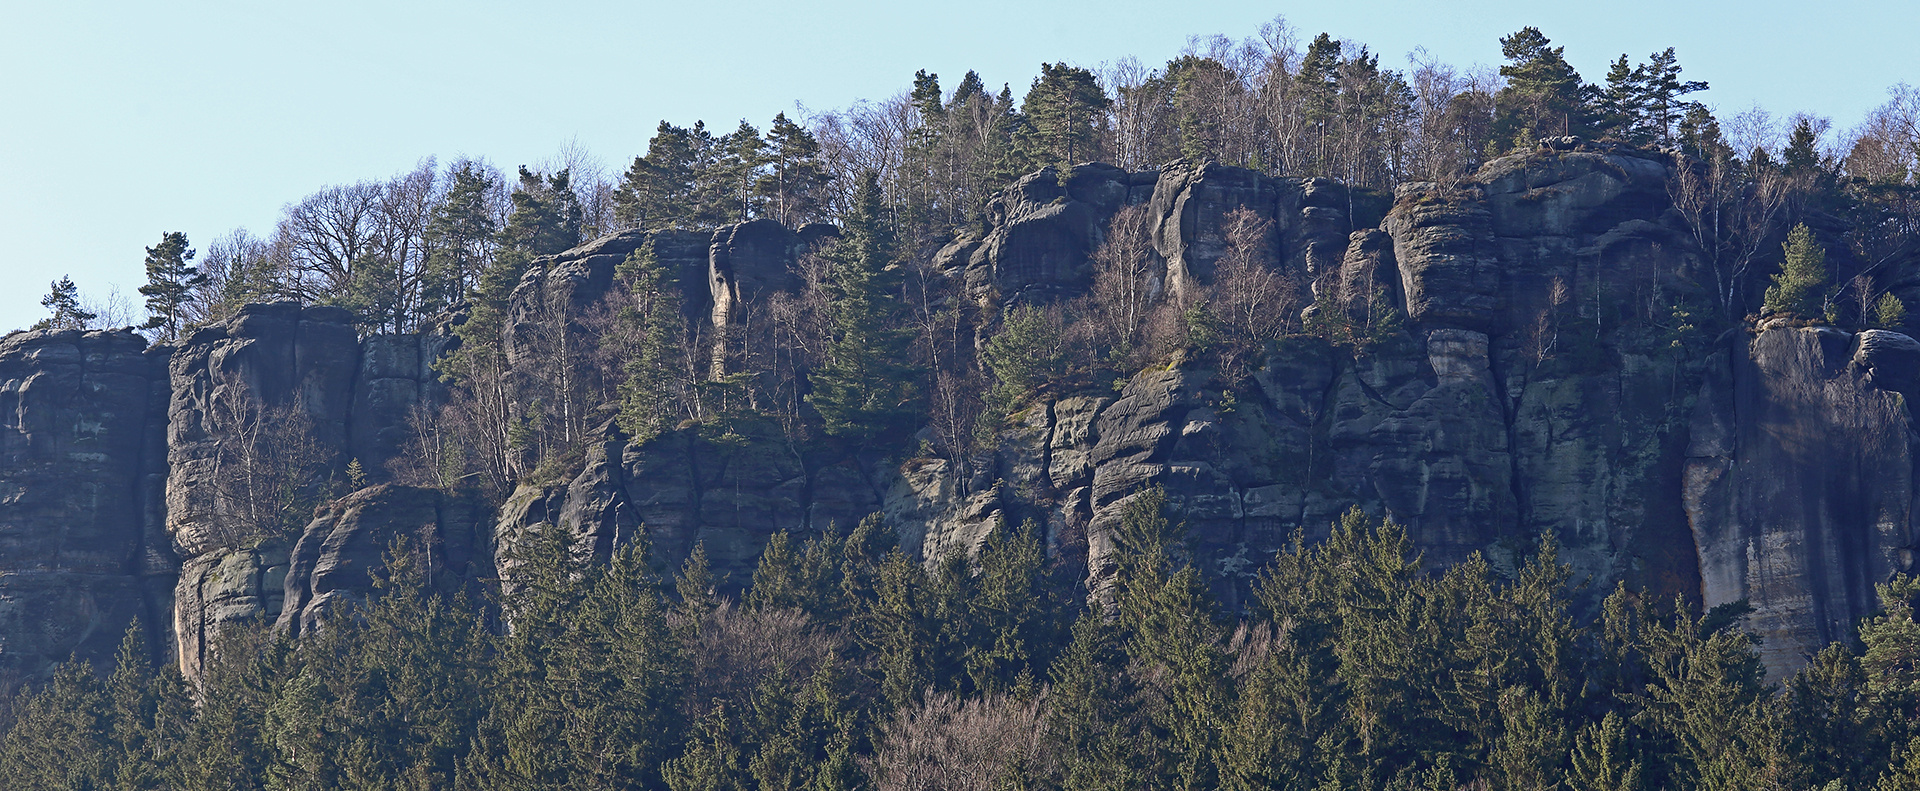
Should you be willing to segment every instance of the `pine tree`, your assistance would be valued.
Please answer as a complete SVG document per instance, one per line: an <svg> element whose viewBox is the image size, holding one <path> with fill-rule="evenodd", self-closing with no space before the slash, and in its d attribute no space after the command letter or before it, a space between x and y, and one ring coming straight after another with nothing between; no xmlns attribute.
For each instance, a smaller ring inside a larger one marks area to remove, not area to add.
<svg viewBox="0 0 1920 791"><path fill-rule="evenodd" d="M1564 58L1564 47L1549 47L1551 41L1536 28L1527 27L1501 40L1503 55L1509 62L1498 70L1509 82L1496 96L1495 143L1504 150L1533 145L1534 138L1555 135L1585 135L1590 133L1589 105L1591 89L1582 83L1578 74Z"/></svg>
<svg viewBox="0 0 1920 791"><path fill-rule="evenodd" d="M197 252L189 248L185 234L180 232L164 233L160 244L146 249L147 255L145 265L148 283L137 290L146 298L146 307L149 317L141 329L157 330L161 341L170 341L177 338L186 325L188 305L195 291L206 283L205 278L190 262Z"/></svg>
<svg viewBox="0 0 1920 791"><path fill-rule="evenodd" d="M50 316L35 323L31 328L37 330L86 330L97 315L84 309L79 300L77 287L67 275L51 283L49 293L39 302L51 312Z"/></svg>
<svg viewBox="0 0 1920 791"><path fill-rule="evenodd" d="M761 178L766 156L766 142L752 125L742 120L736 130L718 138L712 147L713 160L696 178L696 202L701 210L695 219L701 226L716 226L747 220L760 215L761 199L755 187Z"/></svg>
<svg viewBox="0 0 1920 791"><path fill-rule="evenodd" d="M1652 54L1644 69L1641 83L1643 92L1639 104L1644 108L1646 121L1650 129L1652 139L1665 144L1673 140L1676 123L1680 121L1686 112L1699 103L1681 101L1681 97L1708 89L1708 83L1701 81L1683 81L1679 78L1682 68L1678 65L1674 48L1670 48Z"/></svg>
<svg viewBox="0 0 1920 791"><path fill-rule="evenodd" d="M820 145L812 134L780 113L776 115L767 132L766 168L756 184L758 198L765 202L772 217L794 229L816 217L829 177L821 157Z"/></svg>
<svg viewBox="0 0 1920 791"><path fill-rule="evenodd" d="M1766 289L1763 304L1763 314L1781 313L1800 318L1815 318L1823 315L1822 302L1826 296L1823 291L1827 278L1824 249L1815 243L1811 230L1803 223L1793 228L1783 246L1783 260L1780 271L1772 276L1773 285Z"/></svg>
<svg viewBox="0 0 1920 791"><path fill-rule="evenodd" d="M584 210L572 188L569 172L565 169L544 178L522 166L519 170L520 183L510 197L514 207L506 226L499 233L503 243L517 248L532 256L554 255L580 244L584 218Z"/></svg>
<svg viewBox="0 0 1920 791"><path fill-rule="evenodd" d="M831 254L832 265L827 310L830 336L820 365L808 375L814 391L806 399L821 416L827 434L855 439L870 438L898 427L912 413L913 372L907 363L909 335L891 326L899 309L888 282L895 259L892 234L886 220L876 173L865 173L854 210L847 219L844 236Z"/></svg>
<svg viewBox="0 0 1920 791"><path fill-rule="evenodd" d="M431 276L429 300L433 304L450 304L475 288L491 257L498 229L489 205L489 196L498 185L487 172L471 161L461 161L452 168L450 185L446 196L434 211L426 234L432 249L428 265Z"/></svg>
<svg viewBox="0 0 1920 791"><path fill-rule="evenodd" d="M636 157L613 194L616 220L624 226L649 230L683 226L691 223L695 214L694 197L696 182L700 179L711 141L707 139L703 124L693 130L677 127L662 119L644 157Z"/></svg>
<svg viewBox="0 0 1920 791"><path fill-rule="evenodd" d="M1043 63L1040 76L1036 78L1021 106L1021 117L1024 121L1016 135L1016 144L1029 170L1049 165L1056 166L1064 178L1074 164L1100 159L1098 124L1111 101L1090 71L1062 63Z"/></svg>

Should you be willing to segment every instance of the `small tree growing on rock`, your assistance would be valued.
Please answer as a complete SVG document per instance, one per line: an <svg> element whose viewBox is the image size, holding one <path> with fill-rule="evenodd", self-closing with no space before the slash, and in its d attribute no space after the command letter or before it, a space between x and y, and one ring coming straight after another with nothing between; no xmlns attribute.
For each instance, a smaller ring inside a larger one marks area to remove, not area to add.
<svg viewBox="0 0 1920 791"><path fill-rule="evenodd" d="M1780 271L1772 276L1773 284L1765 291L1762 314L1785 314L1801 318L1814 318L1822 315L1822 288L1827 278L1824 249L1815 243L1810 229L1803 223L1793 228L1783 246L1784 258Z"/></svg>

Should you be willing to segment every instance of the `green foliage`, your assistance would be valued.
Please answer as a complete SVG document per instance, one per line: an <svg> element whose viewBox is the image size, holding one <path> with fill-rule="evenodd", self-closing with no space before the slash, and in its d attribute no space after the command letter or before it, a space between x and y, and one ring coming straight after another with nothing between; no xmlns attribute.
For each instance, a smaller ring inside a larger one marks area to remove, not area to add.
<svg viewBox="0 0 1920 791"><path fill-rule="evenodd" d="M1020 108L1021 123L1013 139L1020 156L1029 166L1022 170L1028 171L1050 165L1058 168L1063 179L1073 165L1099 159L1100 115L1112 102L1091 71L1063 63L1043 63Z"/></svg>
<svg viewBox="0 0 1920 791"><path fill-rule="evenodd" d="M1828 284L1824 249L1815 242L1811 230L1804 224L1794 226L1782 248L1784 257L1780 271L1771 277L1773 284L1766 289L1763 304L1763 314L1782 314L1803 319L1823 316L1824 287Z"/></svg>
<svg viewBox="0 0 1920 791"><path fill-rule="evenodd" d="M820 145L812 134L780 113L775 116L767 133L764 160L766 168L755 184L756 195L764 204L769 216L791 227L798 227L818 214L830 177L822 161Z"/></svg>
<svg viewBox="0 0 1920 791"><path fill-rule="evenodd" d="M974 760L1026 788L1559 788L1593 790L1910 787L1920 699L1920 630L1912 617L1920 583L1903 575L1881 587L1883 612L1860 625L1862 653L1830 646L1779 691L1766 684L1739 603L1698 615L1617 589L1590 625L1570 613L1571 574L1551 536L1504 578L1475 556L1437 575L1423 570L1404 529L1351 510L1314 546L1300 534L1272 559L1238 625L1214 601L1201 561L1157 488L1128 499L1112 532L1114 565L1093 590L1064 590L1052 579L1036 522L989 531L975 558L949 557L929 568L894 547L880 518L794 546L783 533L769 544L742 614L719 599L701 547L685 563L671 605L653 575L644 542L625 543L599 562L578 554L571 531L541 524L511 544L499 610L511 628L494 630L425 543L396 540L375 577L375 595L292 642L251 627L229 630L208 653L196 697L174 671L153 672L139 626L131 629L104 684L84 663L68 663L16 707L17 723L0 740L0 777L33 788L833 789L861 787L876 750L926 756L923 771ZM1038 707L1043 733L1004 733L983 702L1012 699ZM726 697L700 701L687 693L693 667L736 677ZM900 717L925 717L933 700L974 702L903 730ZM712 665L716 646L748 666ZM991 752L1033 737L1038 751Z"/></svg>
<svg viewBox="0 0 1920 791"><path fill-rule="evenodd" d="M1551 41L1535 27L1526 27L1500 41L1507 64L1500 67L1500 74L1508 81L1495 97L1496 111L1493 133L1494 144L1502 151L1532 147L1536 138L1557 135L1588 135L1591 129L1589 102L1592 89L1582 83L1579 75L1565 59L1563 47L1549 47Z"/></svg>
<svg viewBox="0 0 1920 791"><path fill-rule="evenodd" d="M451 185L442 203L435 208L427 230L427 238L433 250L428 259L429 278L431 282L429 300L436 304L448 304L460 298L477 285L491 258L498 230L497 224L489 207L489 196L498 186L487 172L470 161L461 161L451 170Z"/></svg>
<svg viewBox="0 0 1920 791"><path fill-rule="evenodd" d="M499 233L502 243L523 251L531 256L553 255L578 245L582 240L584 210L572 188L570 174L566 169L544 177L522 166L519 170L520 183L511 196L513 208L506 225Z"/></svg>
<svg viewBox="0 0 1920 791"><path fill-rule="evenodd" d="M679 298L679 286L657 259L651 239L631 253L615 271L624 282L632 301L620 307L617 317L625 337L633 339L630 349L625 349L624 378L619 387L620 402L619 425L633 441L644 443L675 425L682 411L674 358L679 354L684 331Z"/></svg>
<svg viewBox="0 0 1920 791"><path fill-rule="evenodd" d="M996 380L989 400L1002 413L1017 410L1047 387L1060 381L1066 374L1067 350L1065 339L1066 330L1057 314L1034 306L1021 305L1008 312L1002 323L1001 331L993 336L982 351L982 359Z"/></svg>
<svg viewBox="0 0 1920 791"><path fill-rule="evenodd" d="M893 237L884 216L885 209L875 173L864 174L854 212L847 220L844 235L829 257L832 263L826 312L830 331L822 361L808 376L814 390L806 399L821 416L827 434L858 439L869 438L900 427L911 414L915 388L907 354L912 337L894 326L899 308L891 282L896 262Z"/></svg>
<svg viewBox="0 0 1920 791"><path fill-rule="evenodd" d="M141 325L142 329L157 330L161 340L170 341L178 337L188 321L187 309L194 291L205 284L205 276L190 262L197 252L189 248L185 233L168 231L157 246L146 248L145 269L148 283L137 290L145 298L148 320Z"/></svg>
<svg viewBox="0 0 1920 791"><path fill-rule="evenodd" d="M1899 327L1904 323L1907 312L1903 302L1895 295L1890 292L1882 295L1874 304L1873 319L1874 326L1889 329L1894 329Z"/></svg>
<svg viewBox="0 0 1920 791"><path fill-rule="evenodd" d="M40 300L41 304L49 310L50 316L35 323L31 328L37 330L87 330L97 315L84 309L79 300L77 287L68 276L63 275L60 279L51 283L49 293Z"/></svg>

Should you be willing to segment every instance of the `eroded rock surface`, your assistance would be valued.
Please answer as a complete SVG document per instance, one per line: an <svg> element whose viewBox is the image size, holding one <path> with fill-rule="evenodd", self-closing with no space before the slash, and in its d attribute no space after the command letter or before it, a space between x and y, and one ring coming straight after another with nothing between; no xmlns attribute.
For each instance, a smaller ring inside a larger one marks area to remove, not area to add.
<svg viewBox="0 0 1920 791"><path fill-rule="evenodd" d="M1748 622L1765 640L1759 645L1764 661L1776 674L1802 664L1825 644L1846 637L1856 622L1877 606L1873 585L1893 573L1912 571L1915 511L1914 427L1906 399L1888 384L1916 372L1907 356L1920 351L1910 337L1883 331L1852 334L1833 329L1782 327L1735 339L1730 349L1718 357L1694 415L1685 474L1686 504L1698 546L1705 603L1710 606L1745 599L1755 609Z"/></svg>
<svg viewBox="0 0 1920 791"><path fill-rule="evenodd" d="M128 625L138 619L156 645L164 634L177 564L158 519L165 452L158 441L166 413L154 401L165 394L165 349L149 350L145 340L130 332L39 331L13 334L0 341L0 681L8 685L40 677L53 664L74 656L108 662Z"/></svg>

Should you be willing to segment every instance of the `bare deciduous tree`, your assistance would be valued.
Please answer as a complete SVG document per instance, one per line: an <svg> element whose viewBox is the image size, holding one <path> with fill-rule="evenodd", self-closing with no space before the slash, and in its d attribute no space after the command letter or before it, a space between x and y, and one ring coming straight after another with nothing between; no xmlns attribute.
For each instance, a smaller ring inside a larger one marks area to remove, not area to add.
<svg viewBox="0 0 1920 791"><path fill-rule="evenodd" d="M1099 346L1108 349L1116 359L1129 359L1145 351L1149 345L1149 331L1154 312L1161 306L1164 287L1164 270L1152 243L1151 211L1146 205L1124 207L1113 216L1105 242L1093 255L1094 281L1088 296L1088 316Z"/></svg>
<svg viewBox="0 0 1920 791"><path fill-rule="evenodd" d="M1000 695L969 699L944 692L927 694L919 704L898 711L882 731L880 743L868 769L880 791L993 791L1015 776L1019 768L1036 769L1043 760L1046 728L1040 700L1022 701Z"/></svg>
<svg viewBox="0 0 1920 791"><path fill-rule="evenodd" d="M1726 319L1735 320L1744 315L1753 266L1776 227L1790 191L1786 176L1774 167L1750 167L1736 159L1730 150L1711 152L1706 162L1688 157L1680 157L1668 182L1669 194L1703 259L1712 283L1716 305Z"/></svg>
<svg viewBox="0 0 1920 791"><path fill-rule="evenodd" d="M264 405L241 376L227 373L215 376L207 402L206 431L215 440L212 473L216 502L214 539L224 546L238 546L264 538L292 538L306 525L314 507L332 492L331 455L313 438L311 418L301 403L272 406Z"/></svg>

